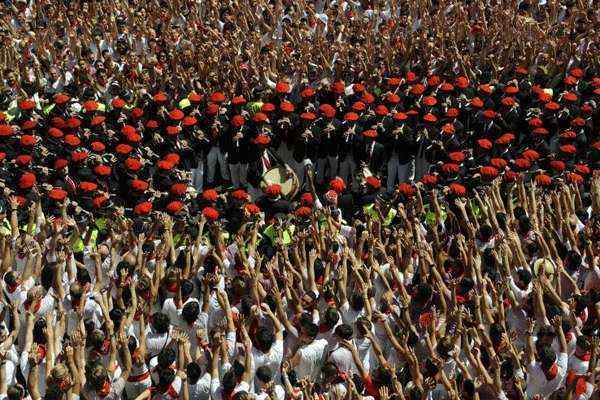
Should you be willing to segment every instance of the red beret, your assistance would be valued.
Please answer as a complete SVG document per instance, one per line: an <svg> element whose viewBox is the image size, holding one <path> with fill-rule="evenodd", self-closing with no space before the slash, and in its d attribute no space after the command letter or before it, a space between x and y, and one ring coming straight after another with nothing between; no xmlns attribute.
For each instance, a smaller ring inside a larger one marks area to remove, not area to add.
<svg viewBox="0 0 600 400"><path fill-rule="evenodd" d="M345 93L345 86L343 82L341 81L337 81L332 84L331 89L333 93L340 95Z"/></svg>
<svg viewBox="0 0 600 400"><path fill-rule="evenodd" d="M455 82L455 86L461 89L466 89L468 86L469 88L470 83L469 79L463 76L459 76Z"/></svg>
<svg viewBox="0 0 600 400"><path fill-rule="evenodd" d="M79 189L85 192L91 192L97 189L98 185L97 184L93 182L84 181L79 184Z"/></svg>
<svg viewBox="0 0 600 400"><path fill-rule="evenodd" d="M265 113L271 112L275 111L276 108L274 104L272 103L266 102L268 103L264 103L261 107L261 111Z"/></svg>
<svg viewBox="0 0 600 400"><path fill-rule="evenodd" d="M482 114L486 119L494 119L496 116L497 115L495 111L490 109L486 109Z"/></svg>
<svg viewBox="0 0 600 400"><path fill-rule="evenodd" d="M167 204L166 209L167 212L171 214L175 214L182 210L184 206L184 203L180 201L171 201L171 202Z"/></svg>
<svg viewBox="0 0 600 400"><path fill-rule="evenodd" d="M158 103L162 103L167 101L168 99L167 95L165 93L159 92L153 96L153 100Z"/></svg>
<svg viewBox="0 0 600 400"><path fill-rule="evenodd" d="M4 124L0 124L0 137L5 137L10 136L14 133L13 128L9 125Z"/></svg>
<svg viewBox="0 0 600 400"><path fill-rule="evenodd" d="M516 68L515 71L518 75L527 75L529 73L527 68L522 66L520 66Z"/></svg>
<svg viewBox="0 0 600 400"><path fill-rule="evenodd" d="M433 186L437 184L438 178L436 175L425 175L420 178L421 183L422 183L427 186Z"/></svg>
<svg viewBox="0 0 600 400"><path fill-rule="evenodd" d="M410 71L408 71L406 75L406 80L408 83L412 83L412 82L416 81L417 77L417 76L414 72Z"/></svg>
<svg viewBox="0 0 600 400"><path fill-rule="evenodd" d="M126 102L122 99L118 97L116 97L111 101L111 105L116 109L120 109L124 107L126 104Z"/></svg>
<svg viewBox="0 0 600 400"><path fill-rule="evenodd" d="M254 122L261 123L265 122L268 118L266 114L262 112L258 112L253 115L252 119Z"/></svg>
<svg viewBox="0 0 600 400"><path fill-rule="evenodd" d="M290 85L286 82L278 82L276 85L275 90L277 93L282 94L286 94L290 92L291 90Z"/></svg>
<svg viewBox="0 0 600 400"><path fill-rule="evenodd" d="M240 115L234 115L231 120L232 125L236 128L238 128L244 125L245 123L244 117Z"/></svg>
<svg viewBox="0 0 600 400"><path fill-rule="evenodd" d="M209 103L207 106L205 111L208 116L212 116L217 115L217 114L219 111L219 105L215 103Z"/></svg>
<svg viewBox="0 0 600 400"><path fill-rule="evenodd" d="M175 165L178 165L180 161L180 157L179 154L175 153L169 153L163 157L163 159L172 163Z"/></svg>
<svg viewBox="0 0 600 400"><path fill-rule="evenodd" d="M154 129L158 128L159 124L158 121L151 119L147 121L145 127L148 129Z"/></svg>
<svg viewBox="0 0 600 400"><path fill-rule="evenodd" d="M178 121L182 120L185 116L185 115L181 110L177 109L174 109L169 112L169 117L171 120Z"/></svg>
<svg viewBox="0 0 600 400"><path fill-rule="evenodd" d="M350 122L354 122L358 120L359 118L358 114L357 114L353 112L349 112L345 114L344 119L345 120Z"/></svg>
<svg viewBox="0 0 600 400"><path fill-rule="evenodd" d="M166 134L169 136L176 136L180 132L180 128L178 126L174 126L170 125L166 127Z"/></svg>
<svg viewBox="0 0 600 400"><path fill-rule="evenodd" d="M22 123L21 128L24 131L33 129L37 126L37 122L34 120L27 120Z"/></svg>
<svg viewBox="0 0 600 400"><path fill-rule="evenodd" d="M305 112L300 115L300 118L306 121L313 121L316 119L316 115L314 113L310 112Z"/></svg>
<svg viewBox="0 0 600 400"><path fill-rule="evenodd" d="M71 129L76 129L80 127L81 125L81 120L76 117L71 117L67 119L65 123L65 126Z"/></svg>
<svg viewBox="0 0 600 400"><path fill-rule="evenodd" d="M507 161L502 158L493 158L490 160L490 164L494 167L500 170L504 169L507 165L508 164Z"/></svg>
<svg viewBox="0 0 600 400"><path fill-rule="evenodd" d="M563 81L566 86L573 86L577 84L577 79L574 77L570 75L569 75L565 77Z"/></svg>
<svg viewBox="0 0 600 400"><path fill-rule="evenodd" d="M559 160L554 160L550 162L550 168L558 172L562 172L565 168L566 166L564 162Z"/></svg>
<svg viewBox="0 0 600 400"><path fill-rule="evenodd" d="M515 138L514 134L510 133L506 133L502 135L495 141L495 143L503 145L506 145L512 142Z"/></svg>
<svg viewBox="0 0 600 400"><path fill-rule="evenodd" d="M131 158L126 159L124 163L126 168L131 171L139 171L142 167L142 163L138 159L129 157Z"/></svg>
<svg viewBox="0 0 600 400"><path fill-rule="evenodd" d="M558 103L554 102L549 102L545 104L544 109L551 111L556 111L560 110L560 106Z"/></svg>
<svg viewBox="0 0 600 400"><path fill-rule="evenodd" d="M375 101L375 97L371 94L365 91L361 97L361 101L365 103L366 104L371 104Z"/></svg>
<svg viewBox="0 0 600 400"><path fill-rule="evenodd" d="M428 113L424 115L423 119L425 122L434 123L438 121L438 118L434 115L432 113Z"/></svg>
<svg viewBox="0 0 600 400"><path fill-rule="evenodd" d="M136 107L132 109L131 113L131 117L134 119L138 119L144 115L144 110L138 107Z"/></svg>
<svg viewBox="0 0 600 400"><path fill-rule="evenodd" d="M80 145L81 144L81 140L76 136L72 134L67 134L64 138L64 142L69 145L73 147L76 147Z"/></svg>
<svg viewBox="0 0 600 400"><path fill-rule="evenodd" d="M375 106L375 114L379 116L386 116L389 112L388 108L384 105L380 105L382 104Z"/></svg>
<svg viewBox="0 0 600 400"><path fill-rule="evenodd" d="M462 185L458 183L452 183L449 185L449 189L451 193L457 196L464 196L466 193L466 188Z"/></svg>
<svg viewBox="0 0 600 400"><path fill-rule="evenodd" d="M29 155L18 155L15 159L17 165L21 166L25 166L29 165L32 161L32 157Z"/></svg>
<svg viewBox="0 0 600 400"><path fill-rule="evenodd" d="M538 127L538 128L533 129L532 133L539 136L545 136L549 134L549 132L546 128L542 127Z"/></svg>
<svg viewBox="0 0 600 400"><path fill-rule="evenodd" d="M59 170L60 170L64 168L68 165L68 160L64 159L57 159L54 163L54 169Z"/></svg>
<svg viewBox="0 0 600 400"><path fill-rule="evenodd" d="M519 88L515 86L511 85L504 87L504 93L510 95L514 95L518 93L519 93Z"/></svg>
<svg viewBox="0 0 600 400"><path fill-rule="evenodd" d="M247 101L246 100L243 96L234 96L232 99L231 103L235 106L242 105L246 104Z"/></svg>
<svg viewBox="0 0 600 400"><path fill-rule="evenodd" d="M452 163L446 163L442 165L442 172L446 174L454 174L459 172L460 170L460 168L458 164Z"/></svg>
<svg viewBox="0 0 600 400"><path fill-rule="evenodd" d="M20 102L18 104L19 109L26 111L33 109L35 107L35 103L33 100L27 99L25 100L23 100Z"/></svg>
<svg viewBox="0 0 600 400"><path fill-rule="evenodd" d="M303 98L309 98L314 96L315 95L315 91L313 88L309 87L307 87L300 92L300 96Z"/></svg>
<svg viewBox="0 0 600 400"><path fill-rule="evenodd" d="M392 104L397 104L399 103L401 99L400 96L394 93L390 93L386 95L386 101L387 101Z"/></svg>
<svg viewBox="0 0 600 400"><path fill-rule="evenodd" d="M379 179L373 176L369 176L366 180L366 185L373 189L378 189L381 187L381 183Z"/></svg>
<svg viewBox="0 0 600 400"><path fill-rule="evenodd" d="M143 180L137 179L135 179L131 181L130 185L133 190L138 191L144 191L148 189L149 187L149 183Z"/></svg>
<svg viewBox="0 0 600 400"><path fill-rule="evenodd" d="M511 170L507 170L504 174L504 180L508 182L512 182L516 181L519 175L517 172Z"/></svg>
<svg viewBox="0 0 600 400"><path fill-rule="evenodd" d="M117 145L115 149L118 154L120 154L125 155L130 153L133 149L133 147L127 144L122 143L122 144Z"/></svg>
<svg viewBox="0 0 600 400"><path fill-rule="evenodd" d="M576 102L578 98L578 97L575 93L571 92L568 92L563 95L563 99L569 102Z"/></svg>
<svg viewBox="0 0 600 400"><path fill-rule="evenodd" d="M407 183L400 183L398 186L398 191L408 197L412 197L416 193L416 189L411 184Z"/></svg>
<svg viewBox="0 0 600 400"><path fill-rule="evenodd" d="M575 171L579 174L583 175L587 175L591 173L591 170L587 165L583 164L576 164L575 167Z"/></svg>
<svg viewBox="0 0 600 400"><path fill-rule="evenodd" d="M365 103L361 101L358 101L352 104L352 109L355 111L363 111L367 108L366 107Z"/></svg>
<svg viewBox="0 0 600 400"><path fill-rule="evenodd" d="M445 116L450 118L454 118L458 117L460 113L458 109L456 108L449 108L445 115Z"/></svg>
<svg viewBox="0 0 600 400"><path fill-rule="evenodd" d="M6 156L6 153L4 152L0 152L0 161L1 161L5 160Z"/></svg>
<svg viewBox="0 0 600 400"><path fill-rule="evenodd" d="M128 135L134 133L136 133L136 128L130 125L124 125L121 129L121 133L124 135Z"/></svg>
<svg viewBox="0 0 600 400"><path fill-rule="evenodd" d="M173 195L177 196L181 196L185 194L187 190L187 185L183 183L176 183L170 186L170 193Z"/></svg>
<svg viewBox="0 0 600 400"><path fill-rule="evenodd" d="M108 200L110 198L106 197L108 196L102 195L94 198L92 201L93 206L97 209L102 207Z"/></svg>
<svg viewBox="0 0 600 400"><path fill-rule="evenodd" d="M99 176L109 176L112 172L112 168L106 165L100 164L101 165L97 165L94 169L95 174Z"/></svg>
<svg viewBox="0 0 600 400"><path fill-rule="evenodd" d="M153 206L151 202L144 202L137 204L134 208L134 213L137 215L145 215L149 214L152 210Z"/></svg>
<svg viewBox="0 0 600 400"><path fill-rule="evenodd" d="M311 216L312 214L312 209L309 207L303 206L301 207L300 207L295 210L295 215L298 217L303 218L307 218Z"/></svg>
<svg viewBox="0 0 600 400"><path fill-rule="evenodd" d="M378 135L377 131L372 129L370 129L362 132L362 135L369 138L376 138Z"/></svg>
<svg viewBox="0 0 600 400"><path fill-rule="evenodd" d="M270 137L268 135L264 134L260 134L254 139L254 143L256 144L263 145L268 145L271 141Z"/></svg>
<svg viewBox="0 0 600 400"><path fill-rule="evenodd" d="M97 126L101 124L105 121L106 117L101 115L97 115L93 117L90 123L91 126Z"/></svg>
<svg viewBox="0 0 600 400"><path fill-rule="evenodd" d="M396 87L400 85L401 81L401 79L397 77L391 77L390 79L389 77L387 82L389 86Z"/></svg>
<svg viewBox="0 0 600 400"><path fill-rule="evenodd" d="M221 92L213 92L210 97L210 101L213 103L221 103L225 101L226 99L225 95Z"/></svg>
<svg viewBox="0 0 600 400"><path fill-rule="evenodd" d="M489 178L493 178L497 177L499 173L497 169L495 167L491 166L483 166L481 167L480 168L480 173L481 175Z"/></svg>
<svg viewBox="0 0 600 400"><path fill-rule="evenodd" d="M552 183L552 179L550 176L543 174L539 174L535 177L535 181L538 185L543 186L550 186Z"/></svg>
<svg viewBox="0 0 600 400"><path fill-rule="evenodd" d="M302 194L300 198L300 203L306 206L310 206L313 205L314 201L314 199L311 193L307 192L306 192Z"/></svg>
<svg viewBox="0 0 600 400"><path fill-rule="evenodd" d="M136 133L131 133L133 134L128 134L126 137L127 141L131 143L139 143L142 139L141 135L140 135Z"/></svg>
<svg viewBox="0 0 600 400"><path fill-rule="evenodd" d="M519 158L515 160L515 164L519 169L524 170L529 169L531 166L531 161L525 158Z"/></svg>
<svg viewBox="0 0 600 400"><path fill-rule="evenodd" d="M213 189L206 189L202 194L202 199L209 202L213 202L217 201L218 195L217 191Z"/></svg>
<svg viewBox="0 0 600 400"><path fill-rule="evenodd" d="M219 218L219 214L217 210L211 207L205 207L202 211L202 215L208 220L213 221L217 220Z"/></svg>
<svg viewBox="0 0 600 400"><path fill-rule="evenodd" d="M356 93L360 93L365 91L365 86L361 83L356 83L352 85L352 90Z"/></svg>
<svg viewBox="0 0 600 400"><path fill-rule="evenodd" d="M538 93L538 100L543 103L547 103L551 101L552 100L552 96L548 93L547 93L543 90Z"/></svg>
<svg viewBox="0 0 600 400"><path fill-rule="evenodd" d="M20 144L27 147L35 145L37 141L36 137L32 135L23 135L20 140Z"/></svg>
<svg viewBox="0 0 600 400"><path fill-rule="evenodd" d="M397 121L404 121L408 119L408 115L406 113L402 112L397 112L393 115L393 119Z"/></svg>
<svg viewBox="0 0 600 400"><path fill-rule="evenodd" d="M577 184L582 184L584 180L582 176L576 173L568 173L567 176L567 180L572 183Z"/></svg>
<svg viewBox="0 0 600 400"><path fill-rule="evenodd" d="M455 162L460 162L464 161L465 157L464 153L461 151L456 151L448 154L449 159Z"/></svg>
<svg viewBox="0 0 600 400"><path fill-rule="evenodd" d="M410 92L411 94L416 95L420 95L424 93L425 89L424 85L420 84L415 84L415 85L411 87Z"/></svg>
<svg viewBox="0 0 600 400"><path fill-rule="evenodd" d="M97 102L92 100L88 100L83 103L83 108L84 108L86 112L92 112L97 110L98 108L98 104Z"/></svg>
<svg viewBox="0 0 600 400"><path fill-rule="evenodd" d="M343 179L339 177L335 177L337 178L332 179L329 184L329 188L339 194L343 193L346 187L345 183Z"/></svg>
<svg viewBox="0 0 600 400"><path fill-rule="evenodd" d="M54 96L54 103L58 105L61 105L67 103L70 99L70 97L69 96L65 94L60 93Z"/></svg>
<svg viewBox="0 0 600 400"><path fill-rule="evenodd" d="M320 112L325 115L325 117L329 119L333 119L336 115L336 111L334 107L329 104L321 104L319 108Z"/></svg>
<svg viewBox="0 0 600 400"><path fill-rule="evenodd" d="M478 146L486 150L490 150L491 149L493 145L491 141L487 139L479 139L477 142Z"/></svg>
<svg viewBox="0 0 600 400"><path fill-rule="evenodd" d="M245 190L241 189L237 189L231 193L232 198L236 200L239 200L244 201L248 199L248 194Z"/></svg>
<svg viewBox="0 0 600 400"><path fill-rule="evenodd" d="M281 195L281 186L278 184L271 184L266 187L264 191L270 197L275 197Z"/></svg>
<svg viewBox="0 0 600 400"><path fill-rule="evenodd" d="M431 75L431 76L427 78L427 82L428 86L433 87L434 87L440 84L441 80L439 76L435 75Z"/></svg>
<svg viewBox="0 0 600 400"><path fill-rule="evenodd" d="M437 100L435 97L431 96L427 96L423 98L423 104L426 106L433 106L437 104Z"/></svg>
<svg viewBox="0 0 600 400"><path fill-rule="evenodd" d="M445 82L440 86L440 90L443 92L451 92L454 90L454 86L452 84Z"/></svg>
<svg viewBox="0 0 600 400"><path fill-rule="evenodd" d="M507 107L511 107L515 105L515 99L512 97L503 97L501 101L502 105L503 105Z"/></svg>
<svg viewBox="0 0 600 400"><path fill-rule="evenodd" d="M451 123L447 123L443 125L441 129L442 133L449 136L453 135L455 132L455 128L453 124Z"/></svg>
<svg viewBox="0 0 600 400"><path fill-rule="evenodd" d="M480 92L485 93L483 94L490 95L492 92L492 87L488 84L480 84L478 88Z"/></svg>
<svg viewBox="0 0 600 400"><path fill-rule="evenodd" d="M574 126L581 127L585 126L586 121L583 118L579 117L575 117L571 122L571 126Z"/></svg>
<svg viewBox="0 0 600 400"><path fill-rule="evenodd" d="M67 196L68 193L64 190L60 188L52 188L48 193L48 197L52 199L53 200L60 201L64 200Z"/></svg>
<svg viewBox="0 0 600 400"><path fill-rule="evenodd" d="M35 175L34 174L29 172L25 172L20 176L18 186L22 189L28 189L32 187L35 185L37 180Z"/></svg>
<svg viewBox="0 0 600 400"><path fill-rule="evenodd" d="M285 101L281 103L280 106L281 111L290 113L294 111L295 110L295 106L291 103L287 101Z"/></svg>
<svg viewBox="0 0 600 400"><path fill-rule="evenodd" d="M577 67L573 67L568 73L578 79L580 79L584 76L584 72L581 68Z"/></svg>
<svg viewBox="0 0 600 400"><path fill-rule="evenodd" d="M194 93L190 93L188 96L188 100L193 103L198 103L202 101L203 97L201 94Z"/></svg>
<svg viewBox="0 0 600 400"><path fill-rule="evenodd" d="M559 147L560 151L567 154L574 154L578 151L577 150L575 146L570 144L566 144Z"/></svg>
<svg viewBox="0 0 600 400"><path fill-rule="evenodd" d="M71 152L71 160L75 162L79 162L85 160L88 156L89 155L88 151L84 150L80 150L82 151L75 151Z"/></svg>
<svg viewBox="0 0 600 400"><path fill-rule="evenodd" d="M478 97L474 97L470 102L471 106L475 108L482 108L484 104L482 100Z"/></svg>
<svg viewBox="0 0 600 400"><path fill-rule="evenodd" d="M247 214L254 215L259 214L261 211L259 207L255 204L254 203L250 203L245 205L245 211L249 213Z"/></svg>
<svg viewBox="0 0 600 400"><path fill-rule="evenodd" d="M532 149L526 149L522 154L523 157L531 161L535 161L539 159L540 157L539 153L536 151Z"/></svg>
<svg viewBox="0 0 600 400"><path fill-rule="evenodd" d="M158 168L162 170L171 170L175 167L174 163L166 160L159 160L157 164Z"/></svg>

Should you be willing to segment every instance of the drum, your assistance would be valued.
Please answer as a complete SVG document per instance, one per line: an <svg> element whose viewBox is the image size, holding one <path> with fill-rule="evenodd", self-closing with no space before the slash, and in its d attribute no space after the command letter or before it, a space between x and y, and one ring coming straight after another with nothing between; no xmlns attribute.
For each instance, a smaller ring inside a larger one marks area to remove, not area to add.
<svg viewBox="0 0 600 400"><path fill-rule="evenodd" d="M282 165L270 169L263 175L261 183L261 188L264 188L269 185L274 184L280 184L282 193L285 197L292 198L298 193L300 187L298 178L291 168Z"/></svg>

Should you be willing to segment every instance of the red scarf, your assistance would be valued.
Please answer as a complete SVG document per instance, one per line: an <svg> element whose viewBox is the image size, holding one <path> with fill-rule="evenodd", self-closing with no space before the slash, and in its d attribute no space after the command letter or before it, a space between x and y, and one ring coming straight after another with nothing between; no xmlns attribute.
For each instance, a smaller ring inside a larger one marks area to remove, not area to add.
<svg viewBox="0 0 600 400"><path fill-rule="evenodd" d="M109 380L105 381L101 390L96 390L97 394L101 397L103 398L107 396L110 393L111 387Z"/></svg>
<svg viewBox="0 0 600 400"><path fill-rule="evenodd" d="M19 280L17 280L14 285L7 285L7 291L10 293L14 293L17 288L21 285L21 281Z"/></svg>
<svg viewBox="0 0 600 400"><path fill-rule="evenodd" d="M543 371L545 376L548 381L552 381L557 376L558 372L558 367L556 363L553 363L552 365L547 371L542 368L542 372Z"/></svg>
<svg viewBox="0 0 600 400"><path fill-rule="evenodd" d="M585 375L577 375L574 371L570 371L567 375L566 382L567 385L572 385L574 381L575 383L575 392L577 396L580 396L587 391L587 385L585 377Z"/></svg>
<svg viewBox="0 0 600 400"><path fill-rule="evenodd" d="M41 302L38 301L33 311L34 314L38 312L41 306ZM26 311L29 311L31 304L30 302L26 300L24 303L24 307Z"/></svg>

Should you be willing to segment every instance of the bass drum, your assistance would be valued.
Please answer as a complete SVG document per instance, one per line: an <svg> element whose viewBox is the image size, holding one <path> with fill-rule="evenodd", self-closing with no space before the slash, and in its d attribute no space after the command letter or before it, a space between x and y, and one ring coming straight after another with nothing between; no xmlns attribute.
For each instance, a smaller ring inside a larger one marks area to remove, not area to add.
<svg viewBox="0 0 600 400"><path fill-rule="evenodd" d="M299 190L299 180L297 176L290 167L282 166L278 166L268 170L262 177L261 186L263 190L267 185L277 184L281 186L282 195L290 199L296 196Z"/></svg>

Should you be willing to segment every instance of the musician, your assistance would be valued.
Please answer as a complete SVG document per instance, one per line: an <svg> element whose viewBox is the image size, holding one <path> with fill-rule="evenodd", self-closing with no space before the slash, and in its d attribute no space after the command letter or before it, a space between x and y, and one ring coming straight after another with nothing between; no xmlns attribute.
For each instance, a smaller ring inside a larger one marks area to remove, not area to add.
<svg viewBox="0 0 600 400"><path fill-rule="evenodd" d="M238 188L246 186L247 180L248 165L250 149L249 135L248 128L246 127L244 118L240 115L236 115L232 117L228 137L227 147L229 170L233 187Z"/></svg>
<svg viewBox="0 0 600 400"><path fill-rule="evenodd" d="M208 137L210 141L210 150L207 155L207 184L209 187L213 186L215 177L217 164L222 178L227 182L229 179L229 169L227 163L226 154L223 150L227 141L226 132L224 122L219 116L217 110L217 116L210 123Z"/></svg>
<svg viewBox="0 0 600 400"><path fill-rule="evenodd" d="M291 202L281 197L281 186L277 184L273 184L266 187L264 190L265 195L259 198L256 203L265 214L265 221L269 221L278 215L282 215L286 216L293 211L293 208Z"/></svg>
<svg viewBox="0 0 600 400"><path fill-rule="evenodd" d="M358 115L353 112L349 112L344 117L344 122L341 126L342 133L339 142L339 154L338 152L339 170L338 175L353 188L357 185L354 178L354 172L356 168L356 162L354 156L358 133L360 129L358 125Z"/></svg>
<svg viewBox="0 0 600 400"><path fill-rule="evenodd" d="M339 134L340 121L335 118L336 111L330 104L323 104L318 108L322 116L318 122L319 130L319 136L320 142L317 151L316 173L317 173L316 179L318 184L321 184L332 177L336 176L338 167L338 156L340 139Z"/></svg>
<svg viewBox="0 0 600 400"><path fill-rule="evenodd" d="M385 140L385 149L387 164L387 184L386 189L388 193L392 193L396 184L406 182L414 178L414 159L416 151L416 143L413 129L406 124L404 119L400 119L395 128L390 132Z"/></svg>
<svg viewBox="0 0 600 400"><path fill-rule="evenodd" d="M262 177L266 172L281 162L280 160L268 147L271 142L271 138L265 134L260 134L253 140L254 146L250 146L249 155L248 174L247 179L250 184L256 188L259 187Z"/></svg>
<svg viewBox="0 0 600 400"><path fill-rule="evenodd" d="M317 151L319 144L318 138L315 132L316 128L314 124L316 117L315 113L309 112L301 113L301 123L299 127L300 137L296 139L294 147L293 156L296 166L295 171L298 177L301 189L303 187L305 182L306 170L314 163L311 161L316 159Z"/></svg>
<svg viewBox="0 0 600 400"><path fill-rule="evenodd" d="M364 163L376 176L381 171L384 160L384 146L375 140L379 137L375 126L371 129L364 130L361 134L361 139L356 142L355 153L355 160L359 163Z"/></svg>

